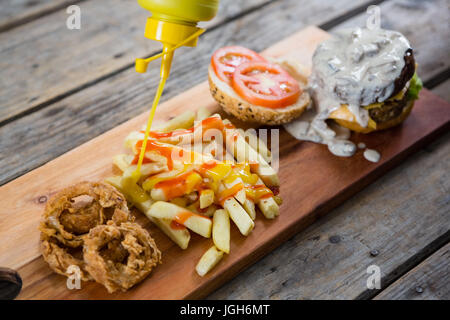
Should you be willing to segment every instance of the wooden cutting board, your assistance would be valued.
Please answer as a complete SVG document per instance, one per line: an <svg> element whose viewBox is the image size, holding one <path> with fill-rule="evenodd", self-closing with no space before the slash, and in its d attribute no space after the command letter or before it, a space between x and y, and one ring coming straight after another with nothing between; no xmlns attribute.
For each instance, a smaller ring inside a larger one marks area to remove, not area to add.
<svg viewBox="0 0 450 320"><path fill-rule="evenodd" d="M144 125L148 113L143 114L115 128L0 188L0 265L17 269L23 278L23 287L19 299L165 299L201 298L276 247L320 216L325 214L400 162L406 157L450 128L450 104L424 89L410 117L400 126L387 131L367 135L355 134L351 137L354 142L363 142L370 148L378 150L382 156L378 163L371 163L364 159L361 150L352 158L341 158L333 156L325 146L295 140L282 129L280 133L280 163L281 195L284 200L279 218L271 221L258 217L254 231L247 237L241 236L236 227L232 228L231 251L212 272L202 278L197 275L194 268L198 260L213 241L193 235L188 250L181 250L137 211L137 220L150 231L162 252L163 263L143 282L125 293L108 294L102 286L94 282L82 283L81 290L67 290L66 278L52 272L40 255L38 224L47 199L62 188L83 180L100 180L113 174L112 156L123 151L123 140L128 133ZM317 44L330 36L316 27L308 27L267 49L264 54L276 57L285 56L296 59L309 68L312 54ZM163 121L187 109L196 109L201 106L219 109L209 93L208 86L205 82L159 106L156 120Z"/></svg>

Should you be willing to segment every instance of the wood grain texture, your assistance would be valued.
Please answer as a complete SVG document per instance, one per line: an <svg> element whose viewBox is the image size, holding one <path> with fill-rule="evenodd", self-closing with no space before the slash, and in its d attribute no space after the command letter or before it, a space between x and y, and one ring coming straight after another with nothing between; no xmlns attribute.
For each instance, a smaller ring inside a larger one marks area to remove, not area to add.
<svg viewBox="0 0 450 320"><path fill-rule="evenodd" d="M418 263L443 242L449 240L448 231L450 227L450 208L448 198L450 187L450 134L447 134L410 158L374 183L362 190L356 195L272 252L248 269L210 295L210 299L353 299L370 296L382 290L367 290L366 283L368 275L366 271L367 267L373 264L380 266L382 273L382 288ZM369 253L373 250L378 250L379 254L375 257ZM433 243L436 239L446 235L440 243Z"/></svg>
<svg viewBox="0 0 450 320"><path fill-rule="evenodd" d="M446 234L450 228L449 220L450 166L450 133L447 133L371 185L364 189L302 232L292 238L245 271L210 295L208 299L354 299L372 293L364 286L367 278L366 268L373 263L383 268L383 289L389 280L394 280L432 252L433 248L439 247L440 242L434 243L436 239ZM432 90L450 102L450 79ZM370 251L374 249L380 251L378 256L371 256Z"/></svg>
<svg viewBox="0 0 450 320"><path fill-rule="evenodd" d="M138 74L131 68L70 96L39 111L0 127L0 149L9 151L0 155L0 184L10 180L33 169L139 114L147 110L156 90L157 81L153 81L160 75L157 63L150 65L149 72L144 75ZM230 22L204 35L196 48L181 48L175 55L170 77L165 89L162 101L186 90L207 79L207 69L212 52L219 47L232 44L239 44L260 51L312 22L321 24L362 3L358 1L349 0L333 2L287 0L274 2L258 10ZM27 161L20 161L26 157Z"/></svg>
<svg viewBox="0 0 450 320"><path fill-rule="evenodd" d="M210 299L354 299L373 295L365 286L367 275L364 270L374 262L384 270L383 287L420 261L440 244L433 241L445 234L449 227L448 205L450 158L450 134L447 134L385 176L300 234L291 239L266 257L212 294ZM415 50L420 68L420 76L426 80L444 70L448 59L444 59L449 43L445 38L447 33L445 29L448 12L445 1L434 1L430 3L416 3L412 1L393 2L388 1L380 5L384 27L398 30L408 36ZM450 102L450 79L432 90L438 95ZM362 14L330 30L364 24L365 15ZM369 253L371 249L380 249L380 256L372 257ZM330 242L330 236L334 240L339 239L338 243ZM426 225L427 235L421 227ZM390 236L395 234L400 234L394 239ZM386 215L388 220L381 221ZM386 210L392 206L392 211Z"/></svg>
<svg viewBox="0 0 450 320"><path fill-rule="evenodd" d="M437 95L448 101L450 101L450 79L438 85L437 87L433 88L433 92Z"/></svg>
<svg viewBox="0 0 450 320"><path fill-rule="evenodd" d="M434 178L441 176L447 177L449 153L449 135L440 139L430 147L414 156L373 186L368 187L369 191L364 190L353 198L349 204L334 211L324 225L317 223L317 229L311 228L306 232L313 237L309 240L302 237L303 233L290 240L272 255L272 254L250 269L257 277L250 277L245 273L211 297L252 297L293 298L326 297L355 298L365 289L363 285L365 273L357 274L361 279L361 284L346 291L342 283L347 281L347 271L354 269L354 265L363 262L370 263L374 258L370 257L364 245L367 241L367 233L384 237L385 229L394 234L397 227L394 215L387 225L377 223L376 215L371 213L369 218L363 219L367 214L368 204L382 203L391 199L390 195L402 190L398 197L408 197L408 205L396 210L409 210L408 223L413 223L416 216L434 232L445 216L438 215L434 222L433 210L442 211L446 200L439 200L439 205L419 204L424 200L418 192L429 189L427 199L442 199L449 187ZM423 4L414 9L414 2L403 1L400 5L398 1L388 6L382 5L382 20L385 26L395 29L398 24L403 25L401 32L407 34L416 50L416 56L420 55L421 77L430 65L432 69L431 77L446 65L441 65L442 59L434 59L434 55L440 57L446 51L439 51L449 43L442 36L446 34L441 28L447 24L441 20L449 10L442 10L437 14L427 14L432 10L437 11L433 6L442 7L443 1L435 1L430 4ZM61 153L84 141L83 133L78 134L75 129L64 134L64 124L58 123L60 109L53 109L54 113L46 123L38 117L14 127L16 131L10 131L15 145L37 146L24 157L33 160L36 153L38 159L44 154L44 161L35 161L34 166L53 158L52 152ZM117 113L117 117L99 116L108 106L108 101L102 102L101 93L89 100L96 106L101 105L104 109L91 117L95 126L86 124L82 121L75 121L75 127L79 126L88 136L93 136L116 124L111 121L129 118L131 113L138 114L146 105L138 102L139 109L132 109L132 105L125 111L120 110L120 106L113 102L108 112ZM434 240L423 235L421 229L413 228L410 233L406 228L402 228L405 236L397 245L391 256L398 254L402 256L388 266L388 274L396 270L395 264L402 265L415 255L421 256L426 241ZM356 239L347 236L340 244L345 243L348 262L343 262L342 256L333 254L338 246L329 242L328 238L339 233L352 235L357 234L359 220L363 229L363 236ZM334 273L335 289L325 286L326 293L319 292L323 284L331 280L326 277L316 277L314 281L306 282L297 279L303 272L314 277L314 272L307 269L321 269L321 274ZM200 77L196 75L190 76L187 68L183 71L184 83L171 79L175 84L166 96L167 98L199 81ZM47 137L46 128L49 124L60 133L57 139L51 140L57 144L46 149L37 144L43 137ZM416 171L423 172L434 179L422 179L420 184L411 191L416 197L408 195ZM18 156L6 166L5 172L20 167L26 167L22 157ZM448 99L449 86L444 82L432 91ZM74 118L80 116L80 108L73 108L71 113L60 115ZM12 148L3 149L9 139L3 139L5 132L1 132L0 139L1 150L12 150ZM44 128L32 136L35 123ZM420 207L429 214L421 220L422 211L410 208ZM334 264L341 266L347 265L346 269L334 271ZM321 235L321 245L313 245L317 240L317 235ZM113 83L120 90L124 90L119 81ZM279 264L285 260L291 262L294 266ZM285 7L301 19L303 18L289 7ZM224 31L218 36L230 36L228 31ZM271 7L273 11L280 10L278 4ZM150 99L153 88L150 88L146 99ZM235 20L242 27L242 18ZM390 21L391 26L385 24L386 18ZM398 10L401 14L397 19L395 15ZM14 151L22 154L18 146ZM362 24L364 20L363 14L359 19ZM406 243L411 239L417 239L412 243ZM352 212L350 219L344 217ZM115 94L112 89L106 94ZM242 39L243 34L239 34L237 38ZM267 41L273 41L271 34ZM70 103L78 103L74 98ZM41 111L40 118L46 114ZM368 230L371 223L375 226ZM443 229L437 229L439 235ZM420 40L418 47L415 40ZM195 60L202 66L202 61ZM347 222L352 222L350 229ZM28 133L24 128L30 127ZM304 255L306 249L309 257ZM0 163L6 163L4 158ZM68 107L61 104L62 108ZM11 157L11 152L6 156Z"/></svg>
<svg viewBox="0 0 450 320"><path fill-rule="evenodd" d="M0 5L0 32L6 31L17 26L38 18L50 13L67 7L72 4L75 4L84 0L3 0Z"/></svg>
<svg viewBox="0 0 450 320"><path fill-rule="evenodd" d="M153 274L140 285L126 293L114 294L111 298L197 298L205 295L310 223L318 216L326 213L398 163L422 145L444 130L448 130L450 122L449 105L427 91L423 91L412 114L403 125L392 130L364 136L354 136L355 141L362 141L381 152L382 160L376 164L367 162L360 152L352 158L332 157L324 146L298 141L290 137L286 132L282 132L280 154L280 176L284 201L281 218L274 221L268 221L258 218L255 229L247 239L242 238L234 227L232 235L231 254L210 274L200 279L193 270L197 259L210 244L207 240L195 238L188 250L182 252L157 230L151 229L163 252L164 267L157 268ZM121 141L129 131L145 121L145 113L104 134L41 167L0 188L0 192L8 202L2 205L1 219L6 222L4 231L0 234L3 244L0 253L0 264L14 267L23 266L19 270L24 280L24 288L20 298L104 298L106 291L96 283L86 284L83 289L75 292L67 291L63 277L47 273L37 250L38 238L37 225L43 204L39 203L39 199L44 199L64 186L82 179L100 179L111 174L111 156L120 151ZM327 36L317 28L309 28L296 34L288 41L283 41L275 48L269 49L267 53L278 54L282 52L297 53L294 57L307 64L316 45ZM209 95L207 85L202 84L160 106L160 117L164 118L180 109L196 109L200 103L214 107L215 103ZM11 211L21 212L12 216ZM299 172L296 177L291 172Z"/></svg>
<svg viewBox="0 0 450 320"><path fill-rule="evenodd" d="M395 299L410 300L450 300L450 243L440 249L428 258L399 279L375 298L377 300Z"/></svg>
<svg viewBox="0 0 450 320"><path fill-rule="evenodd" d="M125 67L132 68L135 58L150 55L162 49L161 45L144 37L145 23L149 13L138 5L135 0L111 0L102 4L94 0L79 3L81 10L81 30L67 30L66 25L67 14L64 9L0 35L0 59L1 63L0 94L0 122L23 113L37 108L41 105L77 90ZM221 1L221 9L213 20L203 24L208 27L213 27L247 10L264 4L268 0L259 0L241 1L230 5L231 0Z"/></svg>

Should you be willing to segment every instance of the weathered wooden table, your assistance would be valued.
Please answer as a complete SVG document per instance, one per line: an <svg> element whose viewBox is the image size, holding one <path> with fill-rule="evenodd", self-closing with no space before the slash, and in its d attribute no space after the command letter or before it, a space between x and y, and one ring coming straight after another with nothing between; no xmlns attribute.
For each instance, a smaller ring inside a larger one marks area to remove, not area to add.
<svg viewBox="0 0 450 320"><path fill-rule="evenodd" d="M140 79L133 66L134 58L152 55L158 51L158 45L142 36L147 14L132 0L97 1L93 0L5 0L0 5L0 183L4 184L148 109L155 87L156 68ZM314 224L294 237L211 295L210 299L353 299L364 298L387 299L393 298L450 299L450 137L447 133ZM328 1L286 0L222 0L218 17L204 25L209 28L194 51L184 47L174 60L171 78L163 97L164 101L204 80L212 50L228 44L242 44L258 51L312 23L332 32L345 26L364 26L367 17L366 8L372 4L380 5L382 27L400 31L412 42L424 86L450 101L450 46L448 24L450 13L447 0L423 1L414 0L358 1L350 0ZM71 3L81 6L81 30L68 30L66 26L66 9ZM381 289L368 289L366 285L369 265L379 265L382 274Z"/></svg>

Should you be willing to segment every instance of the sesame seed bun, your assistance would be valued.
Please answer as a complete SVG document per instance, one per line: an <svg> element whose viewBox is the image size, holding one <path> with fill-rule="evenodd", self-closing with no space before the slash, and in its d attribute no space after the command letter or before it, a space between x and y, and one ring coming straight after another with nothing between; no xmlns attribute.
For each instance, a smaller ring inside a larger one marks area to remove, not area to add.
<svg viewBox="0 0 450 320"><path fill-rule="evenodd" d="M228 84L217 77L211 65L210 65L208 70L210 91L214 98L226 112L243 121L255 122L268 125L277 125L287 123L300 116L309 104L310 104L311 100L309 95L305 88L307 83L298 79L297 80L303 92L296 103L283 108L270 108L252 104L241 98Z"/></svg>

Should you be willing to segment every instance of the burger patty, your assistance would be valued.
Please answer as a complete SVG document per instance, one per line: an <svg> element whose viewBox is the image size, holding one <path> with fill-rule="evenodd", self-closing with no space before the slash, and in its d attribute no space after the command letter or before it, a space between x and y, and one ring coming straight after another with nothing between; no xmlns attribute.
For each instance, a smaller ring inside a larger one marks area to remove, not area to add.
<svg viewBox="0 0 450 320"><path fill-rule="evenodd" d="M377 123L382 123L397 117L401 114L407 103L408 98L406 93L401 100L387 100L379 107L369 109L369 116ZM405 53L404 57L405 65L402 70L400 76L395 80L394 84L395 86L394 91L390 98L395 96L405 87L409 80L413 77L415 70L415 60L412 49L408 49Z"/></svg>
<svg viewBox="0 0 450 320"><path fill-rule="evenodd" d="M406 93L401 100L393 100L385 101L380 107L372 108L368 110L370 118L377 123L382 123L397 117L401 114L404 108L406 107L408 99L408 94Z"/></svg>
<svg viewBox="0 0 450 320"><path fill-rule="evenodd" d="M408 81L412 78L415 72L415 60L413 52L414 51L410 48L405 52L404 57L405 64L403 68L399 77L395 79L394 84L394 90L391 96L392 97L399 93L405 86Z"/></svg>

